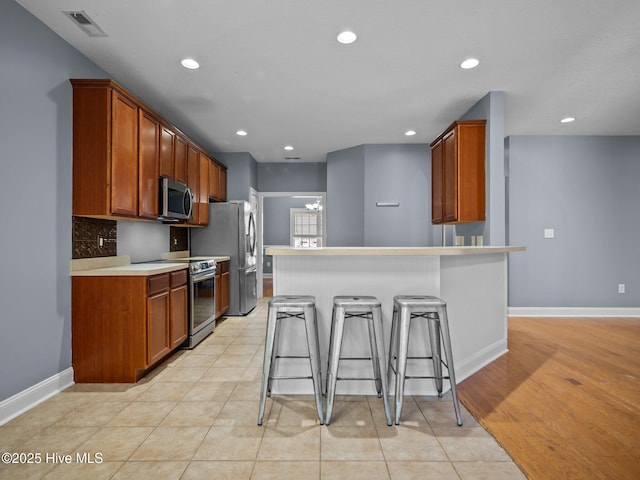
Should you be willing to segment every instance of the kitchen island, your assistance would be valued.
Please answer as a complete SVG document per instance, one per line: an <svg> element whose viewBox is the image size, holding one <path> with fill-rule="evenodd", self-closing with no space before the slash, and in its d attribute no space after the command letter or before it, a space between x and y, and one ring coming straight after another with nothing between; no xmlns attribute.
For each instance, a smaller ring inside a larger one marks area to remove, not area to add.
<svg viewBox="0 0 640 480"><path fill-rule="evenodd" d="M443 299L447 305L457 381L463 380L507 351L507 257L510 252L524 251L524 247L501 247L495 246L457 247L330 247L311 249L280 247L266 248L266 254L273 257L273 295L314 295L316 302L323 376L326 370L333 297L337 295L375 295L382 303L385 348L388 352L393 302L393 296L403 294L433 295ZM346 327L341 356L368 356L368 344L365 321ZM299 325L289 324L282 330L281 343L283 349L295 350L306 344L301 321ZM421 322L414 321L411 328L410 355L422 355L429 350L428 338ZM306 380L274 381L274 393L312 393L311 382ZM362 394L375 394L373 382L365 381L339 381L337 393ZM369 362L348 362L341 362L341 376L372 376ZM427 380L407 380L405 394L435 395L434 382ZM280 362L278 375L304 374L308 369L308 362L288 359ZM431 366L426 363L409 360L407 374L411 376L418 366Z"/></svg>

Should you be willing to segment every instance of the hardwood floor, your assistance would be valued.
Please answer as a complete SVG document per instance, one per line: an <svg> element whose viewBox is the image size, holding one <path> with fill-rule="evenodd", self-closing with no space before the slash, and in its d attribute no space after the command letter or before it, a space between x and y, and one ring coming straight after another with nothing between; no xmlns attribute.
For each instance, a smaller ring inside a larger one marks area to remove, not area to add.
<svg viewBox="0 0 640 480"><path fill-rule="evenodd" d="M468 410L497 440L531 479L640 479L640 318L522 318L510 317L508 325L509 352L458 385L460 399Z"/></svg>

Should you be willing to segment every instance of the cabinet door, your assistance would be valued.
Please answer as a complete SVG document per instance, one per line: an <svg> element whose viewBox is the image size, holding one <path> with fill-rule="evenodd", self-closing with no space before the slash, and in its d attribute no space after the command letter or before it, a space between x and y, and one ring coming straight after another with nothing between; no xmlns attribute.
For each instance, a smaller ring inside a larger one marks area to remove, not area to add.
<svg viewBox="0 0 640 480"><path fill-rule="evenodd" d="M187 185L192 189L194 196L193 214L192 219L187 222L191 225L198 225L199 214L199 209L198 205L199 201L199 158L198 151L191 145L188 146L187 161L187 168L188 178Z"/></svg>
<svg viewBox="0 0 640 480"><path fill-rule="evenodd" d="M226 202L227 200L227 171L223 168L220 169L219 180L219 197L220 201Z"/></svg>
<svg viewBox="0 0 640 480"><path fill-rule="evenodd" d="M208 225L209 211L208 213L209 201L209 166L211 162L209 158L200 151L199 158L199 166L200 170L199 177L199 218L198 225Z"/></svg>
<svg viewBox="0 0 640 480"><path fill-rule="evenodd" d="M147 364L150 366L163 357L171 350L170 337L170 309L169 290L167 289L148 297L147 300Z"/></svg>
<svg viewBox="0 0 640 480"><path fill-rule="evenodd" d="M158 162L159 136L160 126L158 120L141 110L139 112L139 198L138 215L142 217L154 219L158 218Z"/></svg>
<svg viewBox="0 0 640 480"><path fill-rule="evenodd" d="M160 141L159 164L159 176L165 176L174 179L174 154L175 156L174 147L174 134L167 126L162 126L160 132Z"/></svg>
<svg viewBox="0 0 640 480"><path fill-rule="evenodd" d="M229 308L230 304L229 295L229 290L230 282L229 271L221 274L221 285L220 289L221 305L221 312L224 313Z"/></svg>
<svg viewBox="0 0 640 480"><path fill-rule="evenodd" d="M454 222L458 220L458 172L457 149L456 140L457 138L455 129L443 139L443 180L444 222Z"/></svg>
<svg viewBox="0 0 640 480"><path fill-rule="evenodd" d="M187 322L187 312L188 292L187 285L182 285L182 286L171 289L170 294L171 316L170 322L171 324L171 347L175 348L181 345L187 336L188 327Z"/></svg>
<svg viewBox="0 0 640 480"><path fill-rule="evenodd" d="M176 181L186 184L188 184L187 151L188 146L186 140L176 134L174 141L174 177Z"/></svg>
<svg viewBox="0 0 640 480"><path fill-rule="evenodd" d="M219 189L220 179L220 166L216 163L212 161L209 167L209 198L216 200L220 200L220 193Z"/></svg>
<svg viewBox="0 0 640 480"><path fill-rule="evenodd" d="M432 224L439 224L443 222L444 218L443 191L443 142L439 141L432 149Z"/></svg>
<svg viewBox="0 0 640 480"><path fill-rule="evenodd" d="M215 317L218 318L223 312L222 308L221 275L220 273L217 273L214 278L215 306Z"/></svg>
<svg viewBox="0 0 640 480"><path fill-rule="evenodd" d="M114 91L112 95L111 142L111 155L110 188L111 200L110 204L111 213L129 216L137 216L138 210L138 110L136 105Z"/></svg>

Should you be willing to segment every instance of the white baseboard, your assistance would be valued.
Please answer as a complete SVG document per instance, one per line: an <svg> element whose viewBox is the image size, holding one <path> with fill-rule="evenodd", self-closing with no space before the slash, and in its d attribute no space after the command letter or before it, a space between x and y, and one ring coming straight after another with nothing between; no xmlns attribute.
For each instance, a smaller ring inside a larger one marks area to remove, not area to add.
<svg viewBox="0 0 640 480"><path fill-rule="evenodd" d="M71 367L30 387L7 399L0 402L0 426L34 407L52 396L74 384L73 377L73 368Z"/></svg>
<svg viewBox="0 0 640 480"><path fill-rule="evenodd" d="M589 307L508 307L507 312L509 316L559 317L640 317L640 308L621 308L607 307L603 308Z"/></svg>

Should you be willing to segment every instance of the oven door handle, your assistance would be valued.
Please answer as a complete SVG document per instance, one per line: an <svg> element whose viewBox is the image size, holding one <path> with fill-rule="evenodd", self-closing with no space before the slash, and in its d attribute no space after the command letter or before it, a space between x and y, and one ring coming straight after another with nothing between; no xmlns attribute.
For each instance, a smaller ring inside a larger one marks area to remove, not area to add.
<svg viewBox="0 0 640 480"><path fill-rule="evenodd" d="M201 274L195 274L191 276L191 280L194 284L195 283L212 278L214 278L216 273L214 270L213 272L209 272Z"/></svg>

